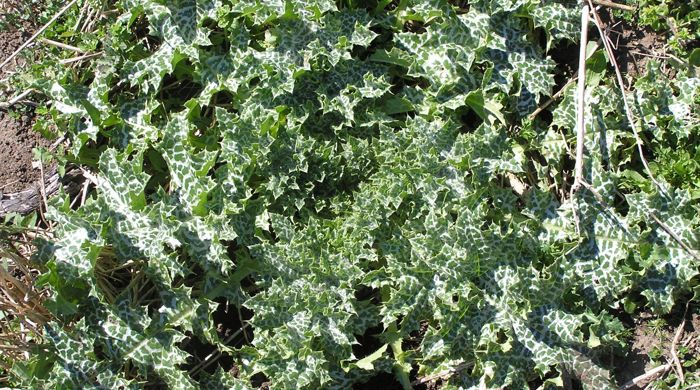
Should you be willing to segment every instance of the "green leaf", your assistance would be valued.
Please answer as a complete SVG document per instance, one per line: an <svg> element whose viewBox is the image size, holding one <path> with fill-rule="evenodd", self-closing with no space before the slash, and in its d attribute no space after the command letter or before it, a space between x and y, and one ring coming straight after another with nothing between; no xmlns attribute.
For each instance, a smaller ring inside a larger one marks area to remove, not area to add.
<svg viewBox="0 0 700 390"><path fill-rule="evenodd" d="M502 124L506 125L506 121L501 111L503 106L495 100L491 99L486 99L481 91L475 91L469 93L466 97L465 102L484 120L493 124L496 119Z"/></svg>
<svg viewBox="0 0 700 390"><path fill-rule="evenodd" d="M696 48L689 54L688 61L691 66L700 66L700 48Z"/></svg>
<svg viewBox="0 0 700 390"><path fill-rule="evenodd" d="M384 345L371 354L355 362L355 365L359 368L366 370L373 370L374 368L373 362L374 362L378 359L383 356L386 350L387 350L388 344L384 344Z"/></svg>

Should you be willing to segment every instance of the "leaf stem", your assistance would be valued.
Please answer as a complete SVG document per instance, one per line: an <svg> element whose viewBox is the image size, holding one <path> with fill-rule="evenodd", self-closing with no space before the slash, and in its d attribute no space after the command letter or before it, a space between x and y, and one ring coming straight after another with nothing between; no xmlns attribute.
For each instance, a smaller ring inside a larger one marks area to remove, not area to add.
<svg viewBox="0 0 700 390"><path fill-rule="evenodd" d="M405 390L411 390L412 388L409 373L410 367L404 358L405 358L402 348L402 340L398 333L396 323L392 322L387 329L389 337L389 344L394 356L395 362L393 369L397 379Z"/></svg>

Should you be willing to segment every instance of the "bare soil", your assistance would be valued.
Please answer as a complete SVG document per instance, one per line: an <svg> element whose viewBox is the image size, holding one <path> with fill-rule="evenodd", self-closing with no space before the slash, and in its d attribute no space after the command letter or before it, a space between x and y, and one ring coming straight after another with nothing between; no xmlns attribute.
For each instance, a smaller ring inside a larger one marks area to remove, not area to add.
<svg viewBox="0 0 700 390"><path fill-rule="evenodd" d="M35 119L33 112L29 111L23 114L11 115L7 110L0 110L0 194L18 192L31 186L39 180L41 175L40 170L32 168L32 149L36 147L48 147L51 143L32 129ZM2 31L0 35L0 62L6 58L30 36L20 31ZM6 72L12 70L14 63L0 71L0 78L8 77ZM0 101L6 101L11 97L9 93L1 93Z"/></svg>
<svg viewBox="0 0 700 390"><path fill-rule="evenodd" d="M50 142L31 129L35 119L30 115L23 115L19 118L15 118L6 112L0 112L0 193L12 193L21 191L38 182L41 177L41 171L32 167L32 160L33 156L32 149L36 147L48 147Z"/></svg>
<svg viewBox="0 0 700 390"><path fill-rule="evenodd" d="M615 50L617 62L621 72L629 78L634 78L643 75L646 71L647 64L652 60L662 61L668 58L665 46L668 38L648 28L641 28L640 26L632 25L624 20L616 20L609 10L603 9L599 14L604 24L603 28L607 31L608 36Z"/></svg>
<svg viewBox="0 0 700 390"><path fill-rule="evenodd" d="M618 47L618 61L620 65L621 71L631 77L641 76L646 73L647 62L655 59L660 61L667 57L665 46L666 38L647 28L648 29L624 29L618 33L619 39L616 43Z"/></svg>
<svg viewBox="0 0 700 390"><path fill-rule="evenodd" d="M640 313L634 320L633 334L630 340L630 347L628 355L615 363L615 372L618 383L623 384L661 364L672 361L671 350L671 345L683 319L682 307L664 317L665 325L660 328L653 323L659 318L649 313ZM692 305L685 318L685 322L681 336L678 341L676 348L687 348L689 356L696 356L700 355L699 339L700 335L700 315ZM660 350L661 356L653 363L649 354L653 355ZM686 367L691 372L696 372L697 367Z"/></svg>

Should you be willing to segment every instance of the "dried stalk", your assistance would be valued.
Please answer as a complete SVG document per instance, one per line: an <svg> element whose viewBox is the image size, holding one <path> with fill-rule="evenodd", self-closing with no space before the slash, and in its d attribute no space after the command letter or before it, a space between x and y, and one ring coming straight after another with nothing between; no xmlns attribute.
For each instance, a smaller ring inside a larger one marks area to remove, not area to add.
<svg viewBox="0 0 700 390"><path fill-rule="evenodd" d="M59 63L63 65L86 60L101 56L105 53L103 52L99 52L95 53L87 54L67 59L60 60Z"/></svg>
<svg viewBox="0 0 700 390"><path fill-rule="evenodd" d="M593 0L593 3L611 8L634 12L637 9L635 7L617 3L607 0Z"/></svg>
<svg viewBox="0 0 700 390"><path fill-rule="evenodd" d="M687 302L683 316L683 319L676 332L672 341L670 353L674 364L676 373L680 381L681 385L683 385L685 381L685 375L684 377L683 367L678 356L677 351L677 347L678 343L682 337L686 321L686 317L688 312L689 302Z"/></svg>
<svg viewBox="0 0 700 390"><path fill-rule="evenodd" d="M40 42L57 47L68 50L73 51L80 53L84 53L85 51L77 47L60 42L49 39L43 38L40 41Z"/></svg>
<svg viewBox="0 0 700 390"><path fill-rule="evenodd" d="M578 74L577 97L577 108L576 131L577 139L574 181L573 185L571 189L572 194L580 188L583 177L583 161L584 147L585 125L585 76L586 54L586 49L588 38L589 8L588 5L583 5L581 12L581 27L580 40L579 63Z"/></svg>
<svg viewBox="0 0 700 390"><path fill-rule="evenodd" d="M532 113L528 116L528 120L532 120L543 111L557 99L563 94L567 87L577 80L577 75L568 80L566 84L550 98L546 102L541 105Z"/></svg>
<svg viewBox="0 0 700 390"><path fill-rule="evenodd" d="M19 102L26 97L31 93L35 91L32 89L28 89L6 102L0 102L0 109L6 109L10 107Z"/></svg>
<svg viewBox="0 0 700 390"><path fill-rule="evenodd" d="M652 381L657 379L663 375L671 369L671 364L664 364L653 369L645 373L634 378L620 387L620 390L628 390L636 387L643 388Z"/></svg>
<svg viewBox="0 0 700 390"><path fill-rule="evenodd" d="M215 362L220 358L222 354L220 349L217 349L210 354L202 361L190 370L188 374L192 376L197 375L199 372ZM242 333L245 337L245 331L249 324L250 323L246 322L237 331L233 333L224 340L223 339L223 344L226 345L232 341L236 337Z"/></svg>
<svg viewBox="0 0 700 390"><path fill-rule="evenodd" d="M444 371L436 374L424 377L415 380L410 384L413 386L418 386L434 381L447 379L455 374L472 367L474 363L470 362L466 362L458 365L453 368Z"/></svg>

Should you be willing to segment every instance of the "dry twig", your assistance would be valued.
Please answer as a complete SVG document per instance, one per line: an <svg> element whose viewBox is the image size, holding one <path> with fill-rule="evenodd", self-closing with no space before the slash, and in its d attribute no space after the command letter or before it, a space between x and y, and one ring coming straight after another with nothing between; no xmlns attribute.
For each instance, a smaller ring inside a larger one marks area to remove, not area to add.
<svg viewBox="0 0 700 390"><path fill-rule="evenodd" d="M107 4L102 0L97 8L90 7L81 29L82 32L88 32L93 30L96 24L104 15L105 8Z"/></svg>
<svg viewBox="0 0 700 390"><path fill-rule="evenodd" d="M49 39L43 38L40 41L40 42L57 47L64 49L81 53L84 53L85 51L77 47L60 42Z"/></svg>
<svg viewBox="0 0 700 390"><path fill-rule="evenodd" d="M26 97L31 93L35 91L32 89L28 89L6 102L0 102L0 109L6 109L16 104Z"/></svg>
<svg viewBox="0 0 700 390"><path fill-rule="evenodd" d="M439 373L417 379L410 383L413 386L417 386L431 382L439 380L443 380L447 379L453 375L469 368L473 366L473 363L469 362L465 362L458 365L453 368L443 371Z"/></svg>
<svg viewBox="0 0 700 390"><path fill-rule="evenodd" d="M204 369L209 366L215 362L221 357L222 353L220 349L216 349L203 360L189 371L189 375L194 376L200 371ZM223 343L225 346L242 333L246 337L245 329L250 325L246 321L237 331L233 333L224 340Z"/></svg>
<svg viewBox="0 0 700 390"><path fill-rule="evenodd" d="M82 28L81 29L82 32L87 32L92 30L96 22L99 18L101 12L97 9L91 8L86 18Z"/></svg>
<svg viewBox="0 0 700 390"><path fill-rule="evenodd" d="M635 11L635 7L617 3L607 0L593 0L593 3L611 8L614 8L627 11Z"/></svg>
<svg viewBox="0 0 700 390"><path fill-rule="evenodd" d="M87 54L80 56L62 60L59 61L60 64L64 65L72 63L86 60L101 56L105 53L103 52L99 52L95 53Z"/></svg>
<svg viewBox="0 0 700 390"><path fill-rule="evenodd" d="M576 75L567 81L567 82L562 88L549 98L546 102L541 105L532 113L528 116L528 120L532 120L543 111L557 99L563 94L567 87L577 80L577 76Z"/></svg>
<svg viewBox="0 0 700 390"><path fill-rule="evenodd" d="M685 383L685 378L682 365L678 356L677 351L677 345L681 338L682 337L686 321L686 317L688 312L689 304L691 302L687 302L683 316L683 319L680 324L676 332L672 341L671 348L671 357L675 366L675 370L678 377L680 381L681 385Z"/></svg>
<svg viewBox="0 0 700 390"><path fill-rule="evenodd" d="M570 196L573 200L574 195L580 187L583 180L583 160L584 146L585 124L585 72L586 50L588 39L589 6L584 4L581 10L581 23L579 61L578 76L577 95L576 142L576 151L574 177L574 182L570 190ZM573 217L577 234L580 232L580 223L575 201L573 204Z"/></svg>
<svg viewBox="0 0 700 390"><path fill-rule="evenodd" d="M571 191L572 194L580 188L583 177L583 159L584 147L585 125L585 76L586 54L586 48L588 40L589 6L584 4L581 11L581 27L580 40L579 63L578 74L577 97L577 107L576 129L577 139L574 181Z"/></svg>
<svg viewBox="0 0 700 390"><path fill-rule="evenodd" d="M634 378L620 387L620 390L626 390L631 389L636 387L643 388L647 386L651 382L657 379L663 375L671 369L671 364L664 364L648 371L645 373Z"/></svg>
<svg viewBox="0 0 700 390"><path fill-rule="evenodd" d="M48 205L46 189L45 183L46 179L45 174L43 167L43 161L38 161L38 165L40 172L40 192L43 202L44 207L42 211L42 204L40 204L38 209L42 220L43 220L46 225L52 227L52 225L45 219L44 212L48 210Z"/></svg>
<svg viewBox="0 0 700 390"><path fill-rule="evenodd" d="M89 171L81 167L79 168L82 174L87 180L91 182L96 186L98 186L100 182L99 177L94 175Z"/></svg>
<svg viewBox="0 0 700 390"><path fill-rule="evenodd" d="M75 24L73 28L73 32L77 32L80 30L81 24L85 15L86 12L90 5L90 4L87 0L82 6Z"/></svg>
<svg viewBox="0 0 700 390"><path fill-rule="evenodd" d="M70 207L72 208L76 205L79 200L80 202L79 206L81 207L85 204L89 190L89 186L91 182L90 180L85 180L81 189L79 193L77 193L75 197L71 203L70 202Z"/></svg>

